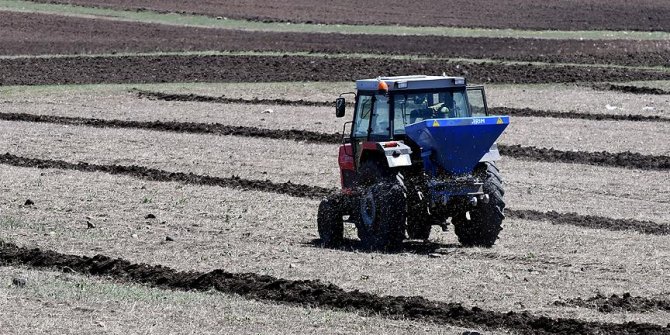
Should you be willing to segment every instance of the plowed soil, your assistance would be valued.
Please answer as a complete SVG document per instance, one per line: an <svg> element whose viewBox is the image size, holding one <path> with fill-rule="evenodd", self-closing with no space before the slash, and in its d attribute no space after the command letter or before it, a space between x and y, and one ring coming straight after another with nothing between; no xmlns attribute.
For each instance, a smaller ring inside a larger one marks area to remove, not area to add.
<svg viewBox="0 0 670 335"><path fill-rule="evenodd" d="M335 34L256 32L186 27L69 17L56 15L2 12L3 19L0 23L0 55L76 54L93 53L175 51L207 50L342 53L363 53L409 55L526 61L611 64L637 66L670 66L670 41L635 41L631 40L609 41L551 40L503 38L467 38L424 36L349 35Z"/></svg>
<svg viewBox="0 0 670 335"><path fill-rule="evenodd" d="M538 2L530 0L482 1L456 0L447 4L439 0L402 1L394 0L385 2L346 0L319 2L308 0L292 0L279 3L260 1L241 1L207 0L195 2L142 0L138 1L118 0L39 0L35 2L65 3L89 6L141 10L146 9L165 12L194 13L240 19L279 22L288 22L356 24L380 24L422 26L445 26L572 30L623 30L670 31L670 4L663 0L649 0L632 2L623 0L602 0Z"/></svg>
<svg viewBox="0 0 670 335"><path fill-rule="evenodd" d="M101 255L91 257L61 254L57 252L23 248L10 243L0 242L0 263L14 265L26 265L38 268L55 268L98 276L106 276L121 280L141 283L153 286L181 290L198 290L205 291L213 289L227 293L237 294L254 299L312 307L323 307L356 311L365 314L379 314L387 317L413 319L430 322L468 327L505 328L528 334L567 334L590 333L645 334L670 334L670 327L632 322L621 324L585 321L573 319L555 319L523 313L508 312L504 313L478 308L468 308L456 303L435 302L419 297L382 296L356 291L346 291L337 286L309 280L296 281L249 273L230 273L223 270L215 270L207 273L197 272L180 272L167 267L144 264L134 264L122 259L114 259Z"/></svg>
<svg viewBox="0 0 670 335"><path fill-rule="evenodd" d="M481 83L552 83L647 80L670 80L670 72L662 72L614 68L562 66L508 65L489 63L462 63L439 61L410 61L369 58L332 58L301 56L125 56L121 57L84 57L0 59L0 85L76 84L111 83L203 82L262 82L285 81L351 81L362 78L374 78L380 75L406 75L420 73L435 74L446 73L466 76L470 82Z"/></svg>

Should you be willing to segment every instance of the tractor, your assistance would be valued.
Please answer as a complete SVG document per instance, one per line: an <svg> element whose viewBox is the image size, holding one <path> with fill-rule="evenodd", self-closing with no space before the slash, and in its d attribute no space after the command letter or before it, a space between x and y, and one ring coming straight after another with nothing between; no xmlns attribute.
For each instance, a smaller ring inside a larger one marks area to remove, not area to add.
<svg viewBox="0 0 670 335"><path fill-rule="evenodd" d="M356 92L340 94L335 103L337 117L344 117L347 104L343 95L353 94L355 98L353 120L345 123L338 158L342 190L323 199L318 208L317 225L321 243L324 247L339 247L344 241L344 222L353 223L363 247L375 250L397 250L405 239L427 240L434 225L441 227L445 232L450 222L461 244L465 246L492 247L502 229L505 205L502 178L494 162L500 158L496 141L510 122L508 116L490 116L488 110L483 86L468 86L464 77L415 75L356 80Z"/></svg>

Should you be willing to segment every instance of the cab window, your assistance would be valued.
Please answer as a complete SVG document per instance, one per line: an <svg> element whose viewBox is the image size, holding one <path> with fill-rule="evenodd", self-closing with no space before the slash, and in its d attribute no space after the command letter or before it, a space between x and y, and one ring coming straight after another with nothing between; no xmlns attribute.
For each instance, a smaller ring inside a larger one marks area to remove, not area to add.
<svg viewBox="0 0 670 335"><path fill-rule="evenodd" d="M386 140L390 137L390 132L389 101L387 95L376 95L374 104L372 118L370 138L372 140Z"/></svg>
<svg viewBox="0 0 670 335"><path fill-rule="evenodd" d="M355 121L354 125L352 129L352 138L367 138L369 125L370 125L370 120L372 113L372 95L358 95L358 102L355 117Z"/></svg>

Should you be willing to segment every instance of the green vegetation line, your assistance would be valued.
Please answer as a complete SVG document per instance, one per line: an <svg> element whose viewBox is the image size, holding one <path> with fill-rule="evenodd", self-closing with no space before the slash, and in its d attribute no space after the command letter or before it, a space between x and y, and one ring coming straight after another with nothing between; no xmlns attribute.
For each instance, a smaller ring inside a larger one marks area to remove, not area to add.
<svg viewBox="0 0 670 335"><path fill-rule="evenodd" d="M546 30L537 31L529 30L442 27L423 27L366 25L307 24L262 22L217 18L201 15L194 15L148 11L121 10L60 4L37 3L19 0L0 0L0 10L34 13L45 13L90 18L101 18L113 20L184 26L259 31L331 33L352 34L414 35L464 37L489 37L500 38L504 37L550 39L585 39L589 40L610 39L639 40L670 40L670 32L607 31L568 31Z"/></svg>

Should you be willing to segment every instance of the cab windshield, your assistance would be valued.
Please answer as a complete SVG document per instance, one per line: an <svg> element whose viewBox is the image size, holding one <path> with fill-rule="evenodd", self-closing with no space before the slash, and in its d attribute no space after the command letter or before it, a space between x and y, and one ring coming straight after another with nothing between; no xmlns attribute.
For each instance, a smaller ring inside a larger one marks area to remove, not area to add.
<svg viewBox="0 0 670 335"><path fill-rule="evenodd" d="M395 94L393 99L394 103L394 134L404 134L406 125L412 124L427 119L470 117L471 116L466 97L466 92L464 88L463 90L451 90L428 92L409 92L405 94Z"/></svg>

